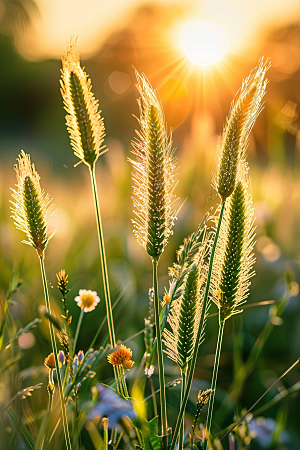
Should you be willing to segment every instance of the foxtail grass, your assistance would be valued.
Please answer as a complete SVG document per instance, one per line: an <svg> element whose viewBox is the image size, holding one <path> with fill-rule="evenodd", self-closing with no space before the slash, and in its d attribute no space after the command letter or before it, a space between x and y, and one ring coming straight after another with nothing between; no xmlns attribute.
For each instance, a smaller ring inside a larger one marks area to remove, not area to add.
<svg viewBox="0 0 300 450"><path fill-rule="evenodd" d="M217 225L214 240L211 251L204 297L200 320L193 353L191 360L186 386L185 394L181 406L174 432L170 449L174 450L177 442L180 426L191 388L198 351L199 344L204 333L205 320L210 304L211 282L213 271L215 255L227 199L231 196L237 184L247 171L246 152L250 132L258 115L262 109L262 100L264 96L267 83L265 75L270 65L268 60L261 59L257 67L251 71L250 75L245 79L232 104L224 126L223 133L218 153L219 155L217 174L213 179L213 184L221 200L221 204L217 220ZM210 403L213 404L214 398L214 391L210 398ZM219 340L222 340L222 329L219 332Z"/></svg>
<svg viewBox="0 0 300 450"><path fill-rule="evenodd" d="M269 60L261 58L257 67L252 70L248 77L244 80L242 85L231 105L229 113L224 126L222 138L218 150L219 155L217 175L213 182L218 193L222 201L229 197L235 188L239 171L244 170L243 166L245 163L247 147L250 133L257 117L263 108L262 100L266 92L266 86L268 81L265 77L266 72L270 66Z"/></svg>
<svg viewBox="0 0 300 450"><path fill-rule="evenodd" d="M44 262L45 250L50 239L54 235L48 233L48 226L54 214L54 205L49 195L44 192L40 187L39 176L30 160L30 156L22 151L17 159L18 163L15 167L17 182L17 189L13 190L12 215L17 228L26 234L27 240L22 242L30 245L36 249L39 258L47 313L51 316L51 308ZM67 450L71 450L71 444L68 425L64 395L59 365L57 348L54 330L52 322L49 319L49 325L52 349L54 355L57 378L58 382L61 406L63 426L66 446Z"/></svg>
<svg viewBox="0 0 300 450"><path fill-rule="evenodd" d="M103 283L106 306L107 320L111 346L115 348L116 342L111 300L103 232L96 180L95 171L95 164L98 159L106 150L103 144L105 135L105 129L98 103L92 92L91 81L80 65L80 60L76 45L76 39L72 39L69 47L65 55L62 59L61 93L63 98L65 110L67 111L66 122L67 128L70 136L70 140L75 156L79 158L78 165L82 162L88 166L90 173L96 216L101 265L102 269ZM118 385L118 378L115 371L115 377Z"/></svg>
<svg viewBox="0 0 300 450"><path fill-rule="evenodd" d="M188 368L188 364L191 358L194 346L200 318L202 304L200 295L201 291L200 287L199 270L198 265L194 264L190 270L186 277L183 295L179 299L174 301L168 317L168 321L171 327L171 331L165 328L163 333L165 346L167 347L166 353L180 367L182 380L181 387L181 403L183 400L186 382L186 375ZM179 445L179 450L183 450L184 422L183 416L181 427Z"/></svg>
<svg viewBox="0 0 300 450"><path fill-rule="evenodd" d="M140 115L139 120L140 130L137 134L139 138L132 143L135 160L130 160L135 171L133 175L134 186L133 191L133 198L135 218L133 222L135 234L140 245L142 245L152 260L153 270L154 305L157 348L159 372L162 432L163 436L167 436L167 420L163 358L160 324L160 310L158 289L157 270L158 262L171 234L176 216L176 211L174 207L175 196L174 191L176 184L176 165L172 143L171 134L167 133L162 107L157 95L146 78L136 72L138 90L140 95L139 104Z"/></svg>
<svg viewBox="0 0 300 450"><path fill-rule="evenodd" d="M240 307L246 300L249 292L250 279L254 274L252 269L254 261L253 249L255 236L253 223L254 217L254 212L251 197L247 190L247 186L244 182L239 181L231 197L226 209L217 247L216 252L215 262L212 275L212 297L219 309L219 329L215 359L211 388L212 392L209 402L207 420L207 432L210 433L218 371L225 321L235 314L241 312Z"/></svg>

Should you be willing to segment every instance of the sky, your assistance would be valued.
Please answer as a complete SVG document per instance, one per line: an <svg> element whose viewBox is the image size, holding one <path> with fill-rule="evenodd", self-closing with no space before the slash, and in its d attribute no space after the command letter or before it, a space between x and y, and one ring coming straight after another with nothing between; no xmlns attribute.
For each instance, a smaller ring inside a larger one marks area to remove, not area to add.
<svg viewBox="0 0 300 450"><path fill-rule="evenodd" d="M24 57L33 60L52 58L60 58L70 40L70 35L77 35L80 53L84 57L92 56L111 33L126 25L132 16L136 8L144 4L154 3L158 5L166 5L175 4L184 5L182 17L178 20L177 29L179 34L181 29L187 21L204 18L217 21L223 25L228 32L230 39L230 45L229 52L236 54L245 51L252 51L259 41L263 39L274 26L283 26L291 22L300 21L300 0L203 0L164 0L143 2L139 0L36 0L41 15L34 17L32 26L26 31L19 45L19 50Z"/></svg>

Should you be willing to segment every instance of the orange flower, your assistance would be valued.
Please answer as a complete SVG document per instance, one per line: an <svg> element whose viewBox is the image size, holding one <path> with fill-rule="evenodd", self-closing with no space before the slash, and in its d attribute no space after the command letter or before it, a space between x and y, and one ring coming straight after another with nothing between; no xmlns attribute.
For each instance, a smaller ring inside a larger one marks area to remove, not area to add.
<svg viewBox="0 0 300 450"><path fill-rule="evenodd" d="M55 362L54 353L50 353L45 359L44 362L45 366L49 368L50 369L55 369Z"/></svg>
<svg viewBox="0 0 300 450"><path fill-rule="evenodd" d="M55 362L54 353L52 352L46 357L44 361L44 365L50 369L55 369ZM60 350L57 356L58 356L58 360L59 368L61 368L65 363L65 357L64 352Z"/></svg>
<svg viewBox="0 0 300 450"><path fill-rule="evenodd" d="M88 312L94 310L96 306L100 301L100 299L97 295L97 291L85 290L87 289L82 289L80 290L79 291L79 296L75 296L75 300L80 308L84 310L84 312Z"/></svg>
<svg viewBox="0 0 300 450"><path fill-rule="evenodd" d="M132 356L132 352L130 348L128 348L122 344L117 350L110 354L107 358L109 362L113 365L116 365L121 366L125 369L128 370L133 366L134 362L134 361L131 360Z"/></svg>
<svg viewBox="0 0 300 450"><path fill-rule="evenodd" d="M166 294L163 296L163 306L170 302L171 298L170 295Z"/></svg>

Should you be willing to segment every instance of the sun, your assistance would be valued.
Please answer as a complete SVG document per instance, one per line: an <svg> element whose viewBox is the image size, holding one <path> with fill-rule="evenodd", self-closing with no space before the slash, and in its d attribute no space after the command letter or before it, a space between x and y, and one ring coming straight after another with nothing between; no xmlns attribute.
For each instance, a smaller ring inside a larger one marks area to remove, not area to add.
<svg viewBox="0 0 300 450"><path fill-rule="evenodd" d="M221 59L228 49L230 40L227 32L222 25L214 21L204 19L200 20L196 20L186 23L181 33L180 41L185 54L192 62L201 66L207 66L215 63Z"/></svg>

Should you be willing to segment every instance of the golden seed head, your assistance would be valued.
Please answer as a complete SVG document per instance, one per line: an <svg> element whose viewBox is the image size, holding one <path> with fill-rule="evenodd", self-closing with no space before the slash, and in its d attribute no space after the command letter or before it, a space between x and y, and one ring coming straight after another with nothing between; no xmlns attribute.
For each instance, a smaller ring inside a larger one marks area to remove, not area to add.
<svg viewBox="0 0 300 450"><path fill-rule="evenodd" d="M66 295L70 290L67 286L68 284L68 274L67 276L64 269L63 269L58 273L56 275L58 281L58 285L57 286L64 298Z"/></svg>
<svg viewBox="0 0 300 450"><path fill-rule="evenodd" d="M121 366L125 369L128 370L132 367L134 363L135 362L131 360L132 358L132 352L130 348L128 348L122 344L119 348L109 355L108 356L107 358L110 364L114 365Z"/></svg>
<svg viewBox="0 0 300 450"><path fill-rule="evenodd" d="M186 276L183 288L183 293L179 298L173 299L167 319L171 329L164 328L163 333L163 340L166 347L166 353L170 359L176 362L182 371L186 371L188 363L192 356L192 353L196 339L201 314L203 299L203 279L200 280L198 265L194 264Z"/></svg>
<svg viewBox="0 0 300 450"><path fill-rule="evenodd" d="M212 297L219 309L220 323L227 319L232 315L240 312L239 308L245 301L249 293L250 279L254 274L253 270L253 266L255 259L253 253L255 235L254 220L254 210L250 193L246 181L239 181L233 193L226 203L224 215L217 244L211 282L212 290Z"/></svg>
<svg viewBox="0 0 300 450"><path fill-rule="evenodd" d="M177 213L174 209L174 203L175 199L174 190L177 183L175 179L176 171L176 162L173 155L171 136L167 134L162 107L155 92L145 77L140 75L136 71L137 81L137 88L140 94L139 106L140 110L138 140L132 142L133 148L132 152L136 157L136 161L129 159L135 170L133 177L134 186L133 193L134 212L136 217L133 221L134 229L138 242L145 248L147 252L154 260L158 260L166 245L169 237L172 233L172 229Z"/></svg>
<svg viewBox="0 0 300 450"><path fill-rule="evenodd" d="M67 112L66 123L70 136L71 143L74 153L79 159L90 167L93 167L99 157L103 152L104 147L103 143L105 135L105 130L103 120L100 115L99 105L92 92L91 81L80 65L80 59L77 51L76 38L72 38L69 46L65 55L62 59L61 82L61 92L64 103L64 107Z"/></svg>
<svg viewBox="0 0 300 450"><path fill-rule="evenodd" d="M202 409L203 406L209 402L210 397L212 390L210 389L206 389L205 391L199 390L198 394L197 403L197 407L198 409Z"/></svg>
<svg viewBox="0 0 300 450"><path fill-rule="evenodd" d="M251 71L250 75L246 78L232 103L229 114L226 120L221 141L219 148L219 154L218 171L217 175L213 181L214 186L222 199L224 200L231 195L239 178L239 172L243 172L247 169L245 159L245 154L247 147L250 133L255 121L262 109L262 100L266 92L266 86L268 81L265 77L266 72L270 66L270 62L261 58L257 67Z"/></svg>
<svg viewBox="0 0 300 450"><path fill-rule="evenodd" d="M48 232L48 226L53 215L55 214L54 207L48 194L43 191L40 186L40 178L33 165L30 161L30 156L22 150L17 160L18 164L15 167L17 181L16 190L12 190L14 202L11 202L13 206L11 209L13 214L12 217L14 219L16 227L27 235L28 240L23 242L32 246L37 250L38 254L42 257L49 240L53 236L54 231L50 236Z"/></svg>

